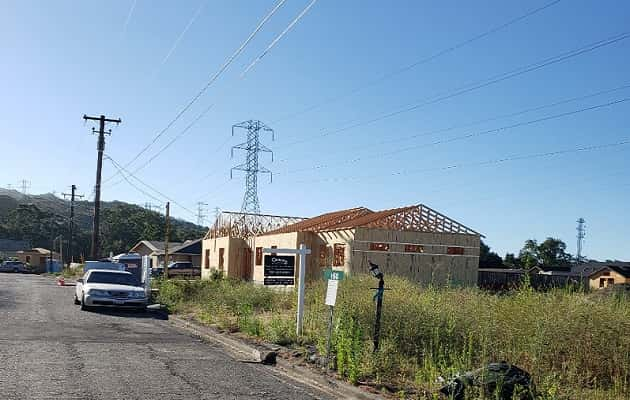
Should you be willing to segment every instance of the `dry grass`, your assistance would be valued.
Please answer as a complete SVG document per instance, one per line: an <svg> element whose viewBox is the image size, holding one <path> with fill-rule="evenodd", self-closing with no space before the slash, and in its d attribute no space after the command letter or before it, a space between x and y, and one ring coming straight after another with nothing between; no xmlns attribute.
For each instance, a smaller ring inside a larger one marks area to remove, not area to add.
<svg viewBox="0 0 630 400"><path fill-rule="evenodd" d="M335 312L333 345L338 373L353 382L362 381L393 384L420 398L433 391L439 386L436 381L439 376L447 378L458 372L476 368L488 362L506 360L530 372L543 399L630 399L630 301L622 297L590 295L575 291L560 290L540 294L527 288L501 296L473 289L453 288L421 288L402 278L388 278L384 302L381 350L378 355L372 355L370 338L374 316L373 292L374 278L358 276L342 282ZM200 321L231 330L239 330L277 343L288 344L299 339L294 336L295 294L275 291L251 284L226 280L160 283L160 298L176 312L192 312ZM305 336L299 340L316 344L320 351L324 350L327 324L327 307L323 304L325 288L324 282L315 282L308 287L305 320Z"/></svg>

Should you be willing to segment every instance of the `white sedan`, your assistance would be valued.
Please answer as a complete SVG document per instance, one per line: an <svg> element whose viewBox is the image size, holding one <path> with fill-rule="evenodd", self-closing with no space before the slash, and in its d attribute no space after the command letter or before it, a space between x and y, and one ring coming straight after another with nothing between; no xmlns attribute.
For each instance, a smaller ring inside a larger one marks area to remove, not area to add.
<svg viewBox="0 0 630 400"><path fill-rule="evenodd" d="M94 269L86 272L82 278L77 280L74 298L75 304L80 305L82 310L86 310L92 307L100 306L111 307L120 307L144 309L148 306L148 300L144 289L131 272L112 270L104 270Z"/></svg>

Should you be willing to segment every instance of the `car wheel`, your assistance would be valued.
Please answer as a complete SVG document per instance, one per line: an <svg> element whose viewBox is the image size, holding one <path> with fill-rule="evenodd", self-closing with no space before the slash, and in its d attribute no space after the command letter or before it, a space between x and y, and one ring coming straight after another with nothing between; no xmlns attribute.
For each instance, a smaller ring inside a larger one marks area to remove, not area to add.
<svg viewBox="0 0 630 400"><path fill-rule="evenodd" d="M74 304L76 305L80 305L81 303L77 297L75 292L74 297Z"/></svg>
<svg viewBox="0 0 630 400"><path fill-rule="evenodd" d="M90 309L89 308L85 303L85 298L83 294L80 304L81 304L81 309L82 311L86 311Z"/></svg>

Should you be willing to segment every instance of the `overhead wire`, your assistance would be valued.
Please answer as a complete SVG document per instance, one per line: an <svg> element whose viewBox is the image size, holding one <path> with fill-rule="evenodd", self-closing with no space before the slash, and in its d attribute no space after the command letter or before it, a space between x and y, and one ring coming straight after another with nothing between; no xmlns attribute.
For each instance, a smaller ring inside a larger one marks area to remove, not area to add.
<svg viewBox="0 0 630 400"><path fill-rule="evenodd" d="M527 18L558 4L561 0L555 0L541 6L509 20L503 23L463 41L445 48L429 56L413 62L388 72L368 82L362 84L349 91L315 104L309 106L301 110L279 118L270 122L273 124L296 117L340 100L351 96L379 83L399 75L416 67L430 62L438 58L475 42L521 21Z"/></svg>
<svg viewBox="0 0 630 400"><path fill-rule="evenodd" d="M123 176L131 177L137 182L170 202L178 206L192 215L196 217L197 213L190 209L161 192L134 175L123 166L115 161L115 160L108 155L106 157ZM157 201L163 202L163 200L159 199L148 194L143 191L143 193L147 195ZM135 189L141 190L137 186L132 184L127 178L126 181L132 185Z"/></svg>
<svg viewBox="0 0 630 400"><path fill-rule="evenodd" d="M142 164L133 170L132 173L135 174L146 167L161 154L169 148L173 144L183 136L202 118L213 108L214 104L211 104L205 109L188 125L177 135L174 137L167 143L156 153L152 157L148 159ZM123 181L120 180L110 185L111 187L115 186Z"/></svg>
<svg viewBox="0 0 630 400"><path fill-rule="evenodd" d="M362 146L356 145L352 148L353 152L363 149L380 146L391 143L399 142L440 133L448 132L454 130L478 125L499 120L513 117L558 106L607 94L630 88L630 84L625 84L616 87L565 99L559 100L554 102L536 106L513 112L464 123L452 125L445 128L436 129L392 139L384 140L374 143L367 144ZM279 163L290 161L293 159L279 159ZM341 152L345 152L347 149L341 149ZM328 150L327 155L332 153Z"/></svg>
<svg viewBox="0 0 630 400"><path fill-rule="evenodd" d="M153 137L153 139L134 156L130 161L125 164L125 167L129 167L133 163L152 146L174 125L207 90L229 66L234 60L240 54L267 22L287 0L280 0L269 13L267 13L247 38L227 59L198 93L187 103L165 127ZM110 180L114 177L112 176L104 181L106 182Z"/></svg>
<svg viewBox="0 0 630 400"><path fill-rule="evenodd" d="M280 34L276 37L258 57L254 59L242 73L241 78L245 77L245 76L257 63L261 61L264 56L284 37L311 8L318 0L311 0L311 2L300 12Z"/></svg>
<svg viewBox="0 0 630 400"><path fill-rule="evenodd" d="M456 169L466 167L490 165L495 164L499 164L507 162L556 156L565 154L585 152L593 151L623 146L630 144L630 138L625 138L620 141L602 144L586 146L582 146L574 148L554 151L519 155L514 155L497 159L493 159L475 162L452 164L446 166L407 170L395 171L383 175L386 176L397 176L410 175L419 173L441 171ZM343 182L366 179L374 180L375 174L362 176L350 176L318 179L314 179L292 182L293 183L335 182Z"/></svg>
<svg viewBox="0 0 630 400"><path fill-rule="evenodd" d="M202 1L196 11L188 22L186 26L178 36L171 47L166 55L159 64L153 74L154 78L156 76L159 70L169 59L179 45L179 44L188 31L197 19L206 5L209 0L202 0Z"/></svg>
<svg viewBox="0 0 630 400"><path fill-rule="evenodd" d="M289 143L285 146L290 146L320 139L325 137L342 133L349 130L393 117L397 115L413 111L425 106L435 104L500 82L538 70L547 66L555 64L624 40L630 37L630 32L624 32L589 44L567 52L521 67L457 88L453 91L446 94L436 96L427 100L417 103L410 103L396 110L382 114L376 117L367 120L359 121L338 129L324 132L320 134Z"/></svg>
<svg viewBox="0 0 630 400"><path fill-rule="evenodd" d="M135 9L137 4L137 0L133 0L133 2L126 18L123 26L122 35L123 36L126 34L128 26L130 22Z"/></svg>
<svg viewBox="0 0 630 400"><path fill-rule="evenodd" d="M630 101L630 97L620 99L611 101L604 103L569 111L542 117L531 120L516 123L496 128L438 140L433 142L402 147L395 150L366 155L361 156L335 163L323 164L310 167L286 171L285 173L276 173L276 175L280 175L329 168L332 166L336 166L355 163L368 158L371 159L395 155L412 150L465 140L476 137L500 133L512 129L520 127L527 126L547 121L561 118L616 105Z"/></svg>

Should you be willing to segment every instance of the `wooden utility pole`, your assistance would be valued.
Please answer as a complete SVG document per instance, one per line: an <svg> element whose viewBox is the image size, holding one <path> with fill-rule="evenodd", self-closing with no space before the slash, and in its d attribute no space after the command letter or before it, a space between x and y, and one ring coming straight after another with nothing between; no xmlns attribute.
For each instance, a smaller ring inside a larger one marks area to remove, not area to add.
<svg viewBox="0 0 630 400"><path fill-rule="evenodd" d="M76 197L82 198L85 196L76 194L76 185L71 185L71 194L62 193L63 197L70 196L71 205L70 208L69 239L69 257L70 263L74 263L74 234L73 236L74 230L74 205Z"/></svg>
<svg viewBox="0 0 630 400"><path fill-rule="evenodd" d="M105 134L111 135L111 130L106 132L105 127L105 122L121 123L121 119L111 119L107 118L103 115L96 117L88 116L84 114L83 119L87 121L90 120L99 121L99 129L97 132L93 127L93 133L98 133L97 154L97 164L94 207L93 229L92 236L91 258L96 261L99 257L99 235L100 213L101 178L103 154L105 146Z"/></svg>
<svg viewBox="0 0 630 400"><path fill-rule="evenodd" d="M169 257L168 250L170 230L170 202L166 202L166 211L165 232L165 236L164 259L164 264L163 275L166 280L169 276L168 269L168 255Z"/></svg>

